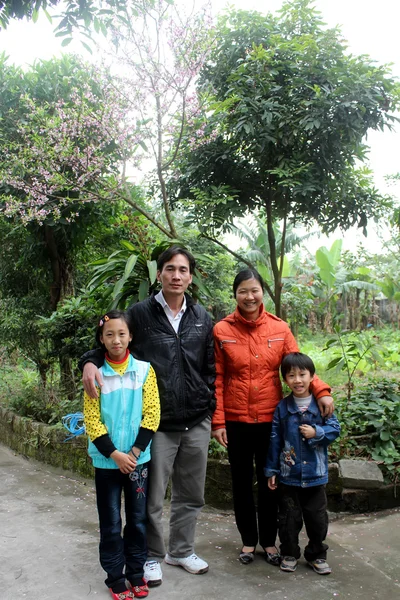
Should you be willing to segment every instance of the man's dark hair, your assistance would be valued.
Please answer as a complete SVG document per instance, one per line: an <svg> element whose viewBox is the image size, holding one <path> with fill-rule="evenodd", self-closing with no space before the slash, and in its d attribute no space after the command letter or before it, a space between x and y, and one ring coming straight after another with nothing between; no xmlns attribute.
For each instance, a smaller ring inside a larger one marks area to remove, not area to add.
<svg viewBox="0 0 400 600"><path fill-rule="evenodd" d="M162 252L158 258L157 263L157 269L161 272L165 263L169 262L173 257L180 254L186 257L189 263L189 269L191 274L193 274L196 267L196 263L194 258L192 254L184 248L177 246L171 246L171 247Z"/></svg>
<svg viewBox="0 0 400 600"><path fill-rule="evenodd" d="M294 352L286 355L283 359L281 365L281 373L284 380L292 368L298 368L301 370L305 370L309 371L312 376L315 374L315 366L312 360L308 355L298 352Z"/></svg>
<svg viewBox="0 0 400 600"><path fill-rule="evenodd" d="M253 279L257 280L261 287L264 293L265 286L264 282L261 276L257 270L249 268L250 269L245 269L240 271L236 276L233 283L233 293L235 298L237 289L242 282L248 280Z"/></svg>

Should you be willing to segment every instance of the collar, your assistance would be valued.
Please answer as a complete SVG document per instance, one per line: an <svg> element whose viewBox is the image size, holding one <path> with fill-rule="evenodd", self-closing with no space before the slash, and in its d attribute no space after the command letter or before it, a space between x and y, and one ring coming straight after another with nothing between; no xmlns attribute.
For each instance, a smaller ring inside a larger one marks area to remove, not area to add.
<svg viewBox="0 0 400 600"><path fill-rule="evenodd" d="M163 294L162 289L161 291L156 294L155 294L154 298L163 308L164 310L167 306L170 311L172 311L172 310L169 306ZM184 313L187 307L187 302L186 295L184 295L184 297L182 305L177 314Z"/></svg>
<svg viewBox="0 0 400 600"><path fill-rule="evenodd" d="M106 360L105 360L102 367L102 371L103 375L110 376L114 376L117 372L112 368L111 363L110 363ZM138 370L136 360L131 354L129 354L127 367L125 371L125 373Z"/></svg>
<svg viewBox="0 0 400 600"><path fill-rule="evenodd" d="M124 358L119 361L115 361L110 358L107 352L106 351L105 357L107 361L111 364L121 365L122 364L126 361L128 361L129 355L130 353L128 348L127 347L126 352Z"/></svg>
<svg viewBox="0 0 400 600"><path fill-rule="evenodd" d="M287 405L287 411L293 414L299 412L301 412L298 407L295 401L294 400L292 392L290 395L286 397ZM312 396L311 401L306 411L311 413L316 416L318 415L319 411L319 409L315 399L313 395Z"/></svg>
<svg viewBox="0 0 400 600"><path fill-rule="evenodd" d="M264 323L267 314L266 312L263 304L261 304L259 310L259 315L256 320L251 321L244 318L240 312L238 307L237 306L234 313L234 319L241 322L245 324L249 327L256 327Z"/></svg>

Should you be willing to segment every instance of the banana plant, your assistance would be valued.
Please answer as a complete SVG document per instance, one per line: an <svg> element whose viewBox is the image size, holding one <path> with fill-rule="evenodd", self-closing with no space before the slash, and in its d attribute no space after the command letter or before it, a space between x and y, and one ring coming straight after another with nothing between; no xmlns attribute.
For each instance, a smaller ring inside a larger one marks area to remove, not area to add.
<svg viewBox="0 0 400 600"><path fill-rule="evenodd" d="M368 273L359 268L357 274L346 269L344 255L342 255L342 239L334 240L334 242L329 250L323 246L317 249L315 257L318 269L318 274L320 286L314 286L314 292L316 296L320 298L320 306L323 311L324 327L328 332L332 332L335 313L336 302L339 296L342 296L343 311L347 312L347 299L350 292L354 290L376 293L378 289L377 285L371 282L363 280L367 277ZM360 278L358 279L348 279L352 275Z"/></svg>
<svg viewBox="0 0 400 600"><path fill-rule="evenodd" d="M105 299L108 299L108 310L115 308L125 309L132 304L143 300L157 288L157 258L165 250L173 244L184 245L178 240L168 240L157 245L150 251L148 256L144 256L132 243L126 240L120 240L121 248L115 251L107 257L102 258L91 263L93 274L88 286L89 290L95 290L103 286ZM211 298L211 294L202 279L201 273L196 269L194 273L190 291L195 298L199 298L200 294L207 298Z"/></svg>

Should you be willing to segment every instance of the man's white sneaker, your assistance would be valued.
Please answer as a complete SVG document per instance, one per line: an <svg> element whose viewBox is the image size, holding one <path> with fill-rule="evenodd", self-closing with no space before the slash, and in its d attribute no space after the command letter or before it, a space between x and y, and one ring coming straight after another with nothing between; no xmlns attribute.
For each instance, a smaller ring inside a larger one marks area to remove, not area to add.
<svg viewBox="0 0 400 600"><path fill-rule="evenodd" d="M165 562L170 565L175 566L180 566L190 573L193 574L202 574L207 572L209 568L208 564L194 553L188 557L184 558L175 558L167 554L165 558Z"/></svg>
<svg viewBox="0 0 400 600"><path fill-rule="evenodd" d="M147 583L148 587L154 587L162 584L162 572L161 567L159 562L155 560L147 560L144 565L144 573L143 580Z"/></svg>

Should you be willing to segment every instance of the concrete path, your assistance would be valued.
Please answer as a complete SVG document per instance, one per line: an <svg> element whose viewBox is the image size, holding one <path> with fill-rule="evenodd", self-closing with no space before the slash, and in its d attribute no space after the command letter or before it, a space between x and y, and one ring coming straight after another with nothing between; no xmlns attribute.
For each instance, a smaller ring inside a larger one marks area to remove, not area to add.
<svg viewBox="0 0 400 600"><path fill-rule="evenodd" d="M340 517L331 522L328 542L330 546L329 560L334 572L326 577L318 576L301 561L295 574L289 574L267 564L260 554L251 565L245 566L238 563L239 539L232 514L205 508L197 526L197 553L210 563L210 573L197 576L188 574L180 568L163 565L164 581L161 586L150 591L149 600L201 600L211 598L226 600L341 600L398 600L400 596L400 510L395 510L374 514ZM98 563L98 536L94 489L92 483L71 474L16 455L6 447L0 446L0 600L13 600L25 598L33 600L77 600L82 598L105 600L110 597L104 583L104 574Z"/></svg>

